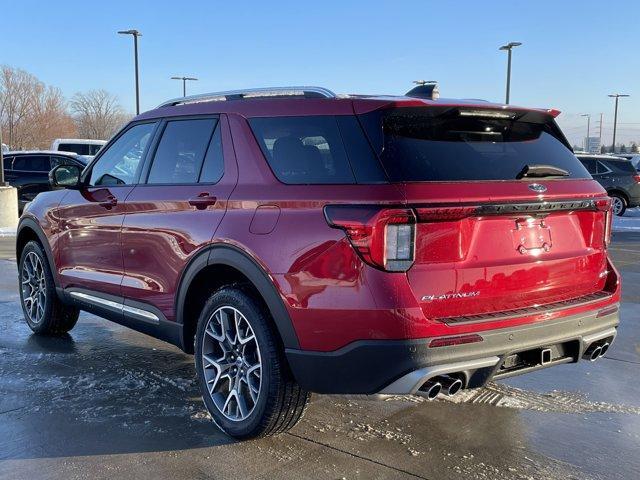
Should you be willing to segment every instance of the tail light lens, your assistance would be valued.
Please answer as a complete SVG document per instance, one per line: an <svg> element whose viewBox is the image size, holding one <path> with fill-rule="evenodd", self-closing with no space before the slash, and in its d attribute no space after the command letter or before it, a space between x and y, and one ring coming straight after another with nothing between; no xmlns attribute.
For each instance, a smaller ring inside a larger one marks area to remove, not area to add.
<svg viewBox="0 0 640 480"><path fill-rule="evenodd" d="M633 177L636 182L636 183L640 183L640 175L634 175L634 177Z"/></svg>
<svg viewBox="0 0 640 480"><path fill-rule="evenodd" d="M605 214L605 220L604 241L606 247L610 244L612 233L612 221L613 217L612 206L612 202L610 198L604 199L599 199L595 201L596 208L600 211L603 211Z"/></svg>
<svg viewBox="0 0 640 480"><path fill-rule="evenodd" d="M329 205L324 208L325 216L330 227L343 229L354 248L365 262L375 267L389 271L399 272L408 270L414 262L415 253L415 229L416 217L411 209L382 208L374 206Z"/></svg>

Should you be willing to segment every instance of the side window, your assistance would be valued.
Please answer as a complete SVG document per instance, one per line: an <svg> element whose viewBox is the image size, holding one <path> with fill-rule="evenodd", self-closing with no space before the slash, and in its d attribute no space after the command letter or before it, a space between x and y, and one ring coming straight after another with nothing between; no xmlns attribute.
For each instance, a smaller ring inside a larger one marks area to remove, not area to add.
<svg viewBox="0 0 640 480"><path fill-rule="evenodd" d="M3 163L4 169L5 171L10 170L12 170L12 167L13 157L3 157Z"/></svg>
<svg viewBox="0 0 640 480"><path fill-rule="evenodd" d="M581 158L580 161L583 164L590 174L596 174L597 172L597 165L596 160L592 159L585 158Z"/></svg>
<svg viewBox="0 0 640 480"><path fill-rule="evenodd" d="M308 116L306 117L287 117L255 118L248 120L267 160L278 179L287 184L356 184L335 117L331 116Z"/></svg>
<svg viewBox="0 0 640 480"><path fill-rule="evenodd" d="M595 173L601 174L605 174L611 172L611 169L606 166L605 164L599 161L597 161L597 172Z"/></svg>
<svg viewBox="0 0 640 480"><path fill-rule="evenodd" d="M206 153L199 181L202 183L216 183L222 178L224 171L224 164L222 144L220 121L218 123Z"/></svg>
<svg viewBox="0 0 640 480"><path fill-rule="evenodd" d="M106 185L130 185L137 182L145 153L149 145L156 123L146 123L133 126L118 138L104 153L92 167L90 182L91 186Z"/></svg>
<svg viewBox="0 0 640 480"><path fill-rule="evenodd" d="M13 165L13 170L16 171L45 172L49 172L51 168L49 157L45 155L24 155L15 158Z"/></svg>
<svg viewBox="0 0 640 480"><path fill-rule="evenodd" d="M148 184L172 184L197 183L204 157L211 139L217 120L212 118L184 120L168 121L156 150L147 181Z"/></svg>

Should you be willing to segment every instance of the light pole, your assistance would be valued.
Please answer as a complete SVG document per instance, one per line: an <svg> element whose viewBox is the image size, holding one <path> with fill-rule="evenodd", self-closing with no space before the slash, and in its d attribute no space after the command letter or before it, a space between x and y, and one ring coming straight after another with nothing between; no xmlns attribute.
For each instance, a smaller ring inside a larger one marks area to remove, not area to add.
<svg viewBox="0 0 640 480"><path fill-rule="evenodd" d="M510 87L511 73L512 53L512 49L523 44L520 42L511 42L507 44L500 47L499 50L506 50L508 54L507 76L506 87L506 98L505 103L509 105L510 95Z"/></svg>
<svg viewBox="0 0 640 480"><path fill-rule="evenodd" d="M618 104L620 96L621 97L628 97L631 95L625 94L621 94L615 93L617 94L610 94L607 96L614 98L615 98L614 122L613 136L612 149L612 153L615 153L615 144L616 138L617 122Z"/></svg>
<svg viewBox="0 0 640 480"><path fill-rule="evenodd" d="M197 81L198 79L194 77L184 77L186 76L179 77L175 76L177 77L171 77L171 79L176 80L181 80L183 84L183 97L186 97L186 82L189 81Z"/></svg>
<svg viewBox="0 0 640 480"><path fill-rule="evenodd" d="M585 144L586 146L585 150L589 153L590 153L590 143L589 139L590 135L590 114L581 114L582 117L587 117L587 133L586 140Z"/></svg>
<svg viewBox="0 0 640 480"><path fill-rule="evenodd" d="M136 101L136 112L137 116L140 112L139 99L139 80L138 57L138 37L143 35L140 32L134 29L129 30L119 31L118 30L117 34L129 35L133 35L134 45L134 51L135 73L135 79Z"/></svg>
<svg viewBox="0 0 640 480"><path fill-rule="evenodd" d="M0 124L0 187L5 186L4 173L4 163L2 147L2 129Z"/></svg>

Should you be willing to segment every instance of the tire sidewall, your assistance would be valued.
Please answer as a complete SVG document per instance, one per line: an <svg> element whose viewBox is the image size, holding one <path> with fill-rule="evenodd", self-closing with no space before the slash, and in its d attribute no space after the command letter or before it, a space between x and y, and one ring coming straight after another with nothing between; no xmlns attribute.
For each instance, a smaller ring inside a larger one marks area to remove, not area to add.
<svg viewBox="0 0 640 480"><path fill-rule="evenodd" d="M205 305L199 318L195 341L195 362L199 385L204 403L215 424L229 435L240 438L253 436L256 431L260 430L264 422L269 402L275 395L277 370L270 347L273 341L273 335L269 329L265 312L249 295L240 289L234 288L223 288L212 295ZM215 405L209 394L204 374L202 358L202 345L207 322L216 310L224 306L229 306L235 308L243 314L251 326L259 346L262 365L262 374L260 391L257 404L247 419L240 421L233 421L226 418Z"/></svg>
<svg viewBox="0 0 640 480"><path fill-rule="evenodd" d="M24 248L21 255L18 272L19 292L21 305L26 322L35 333L39 333L47 331L52 314L54 296L56 295L55 286L49 267L48 261L45 253L38 243L30 240ZM41 262L44 274L46 293L44 312L42 319L39 323L32 322L26 309L24 303L22 284L22 273L27 255L31 252L35 253L39 258Z"/></svg>

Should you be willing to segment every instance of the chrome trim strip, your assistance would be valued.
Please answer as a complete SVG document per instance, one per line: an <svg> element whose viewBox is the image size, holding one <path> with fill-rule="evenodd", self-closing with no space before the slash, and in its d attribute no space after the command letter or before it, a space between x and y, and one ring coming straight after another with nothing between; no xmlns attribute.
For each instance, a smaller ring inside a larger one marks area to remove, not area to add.
<svg viewBox="0 0 640 480"><path fill-rule="evenodd" d="M159 323L159 319L158 316L151 312L138 308L127 305L123 305L123 311L149 320L155 323Z"/></svg>
<svg viewBox="0 0 640 480"><path fill-rule="evenodd" d="M569 300L555 302L544 305L534 306L500 312L444 318L437 318L436 320L449 324L456 324L454 325L479 323L514 318L522 316L549 313L567 308L585 305L610 298L613 294L602 291Z"/></svg>
<svg viewBox="0 0 640 480"><path fill-rule="evenodd" d="M73 291L69 293L72 296L88 302L111 308L122 311L122 305L121 303L94 296L80 292Z"/></svg>
<svg viewBox="0 0 640 480"><path fill-rule="evenodd" d="M141 317L146 320L155 323L159 323L160 320L158 316L149 311L134 307L110 300L80 292L72 291L68 293L73 297L94 304L106 307L111 308L122 313L127 313Z"/></svg>
<svg viewBox="0 0 640 480"><path fill-rule="evenodd" d="M333 92L323 87L309 86L289 86L287 87L268 87L248 89L214 92L175 98L167 101L159 105L158 108L183 104L190 104L211 101L225 101L229 99L228 97L251 98L278 96L303 96L308 93L312 93L325 98L335 98L338 96Z"/></svg>
<svg viewBox="0 0 640 480"><path fill-rule="evenodd" d="M433 377L439 375L462 372L496 366L500 360L498 355L479 359L454 363L443 364L424 368L413 371L405 375L392 383L379 392L379 394L393 394L400 395L415 394L419 388L424 382ZM468 381L467 377L465 381L465 387Z"/></svg>

